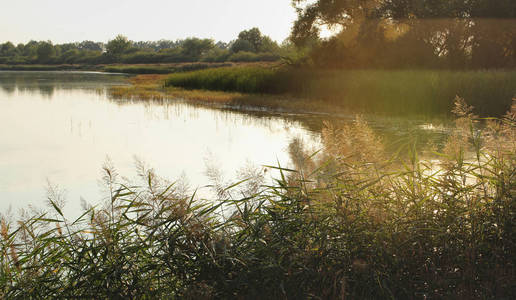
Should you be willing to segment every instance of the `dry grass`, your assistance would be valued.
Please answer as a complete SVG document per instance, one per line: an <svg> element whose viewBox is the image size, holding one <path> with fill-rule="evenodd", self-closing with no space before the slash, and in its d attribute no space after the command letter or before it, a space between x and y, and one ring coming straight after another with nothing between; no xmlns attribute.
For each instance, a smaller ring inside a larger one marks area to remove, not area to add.
<svg viewBox="0 0 516 300"><path fill-rule="evenodd" d="M139 75L128 79L132 86L123 86L111 87L108 94L115 99L144 100L183 99L194 103L243 110L255 110L255 109L276 111L299 112L332 113L343 113L348 111L344 108L340 107L335 107L327 102L315 99L308 99L287 95L253 94L193 89L194 90L175 87L165 87L164 82L168 75Z"/></svg>

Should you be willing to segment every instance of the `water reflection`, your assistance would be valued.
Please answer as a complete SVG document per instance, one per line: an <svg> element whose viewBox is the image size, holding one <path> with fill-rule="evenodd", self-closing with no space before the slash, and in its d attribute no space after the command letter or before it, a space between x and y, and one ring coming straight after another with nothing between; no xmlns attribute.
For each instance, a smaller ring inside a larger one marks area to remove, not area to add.
<svg viewBox="0 0 516 300"><path fill-rule="evenodd" d="M312 148L320 148L320 131L328 115L286 114L258 111L244 113L228 109L212 109L175 100L145 101L122 101L109 98L106 89L113 85L125 84L124 76L93 73L61 72L0 72L0 200L0 212L10 206L21 207L31 204L39 205L45 201L45 187L47 179L65 189L69 201L68 210L73 213L79 210L80 196L92 203L101 198L97 181L101 176L101 165L109 156L121 175L130 176L135 174L135 157L145 162L166 178L175 179L183 176L189 179L191 188L201 187L199 195L208 189L201 188L210 183L205 174L207 158L217 162L221 172L227 178L234 178L239 169L251 163L258 166L279 163L286 165L289 160L286 149L292 137L299 137ZM378 116L363 116L394 150L417 136L420 147L433 143L440 143L446 135L446 120L433 121L414 118L396 119ZM353 122L354 115L332 116L332 122Z"/></svg>
<svg viewBox="0 0 516 300"><path fill-rule="evenodd" d="M40 71L0 71L0 87L6 96L11 96L17 91L21 93L36 93L50 99L56 90L72 90L77 89L94 91L99 88L103 88L108 86L126 84L124 79L128 76L117 74L110 74L94 72L84 72Z"/></svg>
<svg viewBox="0 0 516 300"><path fill-rule="evenodd" d="M424 151L430 145L439 147L443 145L453 125L453 120L445 116L433 117L418 115L399 117L366 114L360 116L382 137L387 146L388 150L395 151L400 145L408 143ZM237 122L251 122L256 125L268 126L270 119L281 118L288 126L283 129L288 130L289 124L300 124L304 129L318 135L324 126L324 121L332 122L337 126L355 122L357 115L353 113L337 115L297 113L287 113L270 111L252 110L244 112L229 108L218 108L217 118L226 123ZM143 104L150 114L153 107L164 108L163 115L169 115L171 109L180 114L183 109L190 108L191 117L195 118L197 109L206 109L205 105L177 100L165 100L145 100ZM119 105L143 105L141 100L131 100L115 98L107 98ZM160 117L156 114L148 117Z"/></svg>
<svg viewBox="0 0 516 300"><path fill-rule="evenodd" d="M50 74L48 80L38 80L43 74L21 73L2 73L0 85L14 91L9 93L4 88L0 90L0 199L0 212L10 205L21 207L31 204L40 205L45 201L46 178L65 189L69 203L67 207L73 212L79 210L79 200L81 196L91 203L100 198L98 181L102 164L109 156L121 175L132 176L135 172L135 156L155 168L158 174L171 179L179 178L184 174L193 188L201 187L200 194L205 191L202 187L210 183L205 175L205 158L210 157L220 162L219 167L226 178L231 178L249 161L256 165L270 164L279 161L285 163L289 160L285 151L291 136L299 136L312 143L318 143L318 134L306 129L300 122L277 115L252 115L229 111L224 111L194 106L178 101L144 102L116 102L108 98L105 92L106 87L120 83L117 78L101 75L76 76L75 80L70 80L70 74Z"/></svg>

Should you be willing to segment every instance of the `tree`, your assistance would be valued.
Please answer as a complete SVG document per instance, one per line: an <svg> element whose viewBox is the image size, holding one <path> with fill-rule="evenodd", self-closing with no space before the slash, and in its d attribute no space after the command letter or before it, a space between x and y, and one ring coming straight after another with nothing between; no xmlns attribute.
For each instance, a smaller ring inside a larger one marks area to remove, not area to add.
<svg viewBox="0 0 516 300"><path fill-rule="evenodd" d="M253 45L252 43L247 40L243 39L236 39L232 44L230 48L231 50L231 52L236 53L243 51L248 52L255 52L256 50Z"/></svg>
<svg viewBox="0 0 516 300"><path fill-rule="evenodd" d="M23 55L31 58L37 55L37 52L38 42L32 40L28 42L28 43L24 45L23 50Z"/></svg>
<svg viewBox="0 0 516 300"><path fill-rule="evenodd" d="M161 50L177 48L178 47L178 43L174 41L161 39L163 40L159 40L156 44L156 50L160 51Z"/></svg>
<svg viewBox="0 0 516 300"><path fill-rule="evenodd" d="M128 39L128 38L122 35L117 35L114 39L109 41L106 46L106 51L107 55L117 60L125 52L131 47L131 43Z"/></svg>
<svg viewBox="0 0 516 300"><path fill-rule="evenodd" d="M103 49L103 44L99 42L95 42L86 40L78 44L77 48L80 50L100 51L104 50Z"/></svg>
<svg viewBox="0 0 516 300"><path fill-rule="evenodd" d="M268 36L262 36L261 42L258 48L257 47L257 52L268 52L273 53L279 51L279 47L277 43L274 41Z"/></svg>
<svg viewBox="0 0 516 300"><path fill-rule="evenodd" d="M12 56L16 55L17 51L17 49L11 42L7 42L5 43L0 45L0 56Z"/></svg>
<svg viewBox="0 0 516 300"><path fill-rule="evenodd" d="M79 50L77 49L70 49L66 51L61 55L61 59L62 59L64 63L74 63L76 59L80 56Z"/></svg>
<svg viewBox="0 0 516 300"><path fill-rule="evenodd" d="M231 46L231 51L235 53L242 51L258 53L259 52L272 52L277 51L279 47L278 47L277 43L273 41L270 37L263 35L258 28L252 28L252 29L241 31L238 36L238 39L233 42Z"/></svg>
<svg viewBox="0 0 516 300"><path fill-rule="evenodd" d="M193 60L197 60L204 54L215 47L214 41L210 39L189 38L184 40L182 44L183 50L184 55L188 57Z"/></svg>
<svg viewBox="0 0 516 300"><path fill-rule="evenodd" d="M50 58L54 56L55 56L55 49L51 42L49 41L47 42L40 42L37 47L37 50L36 50L38 62L42 63L46 63L49 62Z"/></svg>
<svg viewBox="0 0 516 300"><path fill-rule="evenodd" d="M370 0L293 0L293 4L299 15L294 24L290 39L298 46L303 46L315 39L320 39L320 34L323 29L330 29L335 33L315 47L312 54L319 60L342 66L399 66L407 63L423 65L432 60L434 66L441 65L447 67L464 67L472 64L481 67L506 67L516 65L516 1L511 0Z"/></svg>
<svg viewBox="0 0 516 300"><path fill-rule="evenodd" d="M258 51L258 50L262 43L262 35L259 29L257 28L253 28L249 30L245 30L239 33L238 39L247 41L252 45L255 52Z"/></svg>

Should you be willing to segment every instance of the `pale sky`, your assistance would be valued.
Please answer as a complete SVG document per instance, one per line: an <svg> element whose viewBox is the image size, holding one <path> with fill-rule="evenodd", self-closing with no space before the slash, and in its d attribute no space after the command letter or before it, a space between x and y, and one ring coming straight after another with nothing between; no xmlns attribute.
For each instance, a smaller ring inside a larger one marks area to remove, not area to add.
<svg viewBox="0 0 516 300"><path fill-rule="evenodd" d="M257 26L263 33L280 42L288 37L293 22L296 18L295 10L291 6L291 0L90 0L86 1L66 0L0 0L0 42L26 43L30 40L50 40L55 43L61 43L88 40L106 42L120 33L135 41L142 41L165 39L174 40L189 37L212 38L218 41L229 41L235 39L240 31Z"/></svg>

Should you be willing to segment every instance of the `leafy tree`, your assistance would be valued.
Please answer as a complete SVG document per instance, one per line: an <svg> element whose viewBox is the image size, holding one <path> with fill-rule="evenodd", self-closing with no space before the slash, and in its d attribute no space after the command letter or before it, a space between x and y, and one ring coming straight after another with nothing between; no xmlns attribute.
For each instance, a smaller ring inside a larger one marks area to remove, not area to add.
<svg viewBox="0 0 516 300"><path fill-rule="evenodd" d="M23 55L29 57L33 57L37 55L37 52L38 42L32 40L23 46Z"/></svg>
<svg viewBox="0 0 516 300"><path fill-rule="evenodd" d="M263 39L262 35L259 29L257 28L253 28L249 30L245 30L239 33L238 39L248 41L252 46L255 52L259 49L262 43L262 39Z"/></svg>
<svg viewBox="0 0 516 300"><path fill-rule="evenodd" d="M237 53L242 51L247 52L255 52L256 50L251 42L247 40L241 39L237 39L237 40L233 42L231 46L231 50L233 53Z"/></svg>
<svg viewBox="0 0 516 300"><path fill-rule="evenodd" d="M215 47L214 41L210 39L189 38L184 40L182 44L183 52L186 56L194 60L197 60L204 54Z"/></svg>
<svg viewBox="0 0 516 300"><path fill-rule="evenodd" d="M178 47L178 43L170 40L165 40L163 39L157 42L156 43L155 49L159 51L161 50L177 48Z"/></svg>
<svg viewBox="0 0 516 300"><path fill-rule="evenodd" d="M203 56L201 60L207 62L222 62L227 60L230 55L231 54L229 50L220 48L218 47L214 47L214 48L210 50L206 53Z"/></svg>
<svg viewBox="0 0 516 300"><path fill-rule="evenodd" d="M229 44L225 42L220 41L218 42L214 45L218 48L223 49L227 49L229 48Z"/></svg>
<svg viewBox="0 0 516 300"><path fill-rule="evenodd" d="M74 49L78 49L78 43L64 43L66 44L55 45L56 48L59 47L61 52L64 53L70 50Z"/></svg>
<svg viewBox="0 0 516 300"><path fill-rule="evenodd" d="M109 41L106 46L106 51L107 55L115 59L119 59L121 55L127 51L131 46L131 42L128 39L128 38L122 35L117 35L114 39Z"/></svg>
<svg viewBox="0 0 516 300"><path fill-rule="evenodd" d="M39 43L36 50L38 62L42 63L46 63L47 62L54 56L56 52L54 47L50 41L46 42L43 42Z"/></svg>
<svg viewBox="0 0 516 300"><path fill-rule="evenodd" d="M5 43L0 45L0 56L12 56L16 55L17 51L17 49L11 42L7 42Z"/></svg>
<svg viewBox="0 0 516 300"><path fill-rule="evenodd" d="M335 35L316 44L312 54L314 61L324 64L345 67L376 66L402 66L408 63L421 66L426 65L430 62L432 66L465 67L471 64L478 67L501 67L516 66L516 0L431 0L426 1L416 0L292 0L299 17L294 24L290 39L298 46L306 45L311 41L318 39L323 28L332 29Z"/></svg>
<svg viewBox="0 0 516 300"><path fill-rule="evenodd" d="M0 44L0 62L10 64L61 63L94 64L102 64L115 62L132 63L170 63L198 61L217 62L228 61L235 52L245 52L241 57L267 61L279 59L280 49L276 42L261 34L257 27L240 33L240 38L230 43L220 42L216 43L210 39L189 38L175 41L162 39L158 41L142 41L132 42L122 35L117 36L106 44L100 42L88 41L66 43L54 45L50 42L43 42L31 41L26 44L20 44L15 47L11 42ZM101 53L106 50L105 54Z"/></svg>
<svg viewBox="0 0 516 300"><path fill-rule="evenodd" d="M279 47L278 47L277 43L273 41L270 37L262 35L262 34L258 28L252 28L252 29L241 31L238 36L238 39L233 42L231 46L231 51L235 53L242 51L258 53L259 52L272 52L277 51Z"/></svg>
<svg viewBox="0 0 516 300"><path fill-rule="evenodd" d="M101 51L103 50L103 43L90 41L86 40L78 44L77 47L80 50Z"/></svg>
<svg viewBox="0 0 516 300"><path fill-rule="evenodd" d="M276 52L280 49L279 48L278 44L269 37L267 36L262 36L261 42L257 52L272 52L270 53Z"/></svg>
<svg viewBox="0 0 516 300"><path fill-rule="evenodd" d="M78 49L71 49L66 51L61 55L61 58L64 63L75 63L75 61L79 56L80 58L80 53Z"/></svg>

